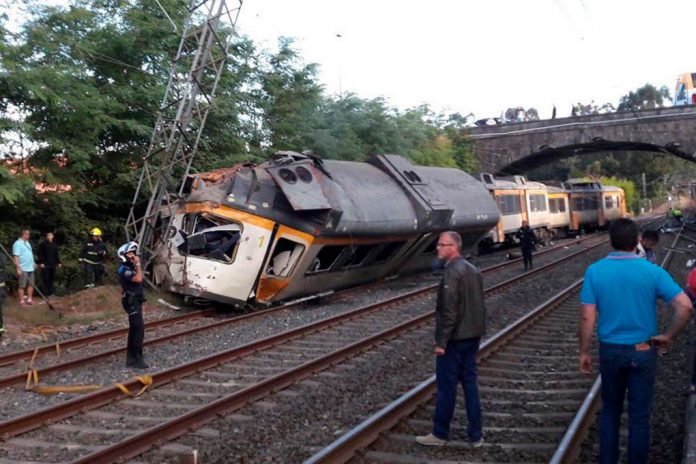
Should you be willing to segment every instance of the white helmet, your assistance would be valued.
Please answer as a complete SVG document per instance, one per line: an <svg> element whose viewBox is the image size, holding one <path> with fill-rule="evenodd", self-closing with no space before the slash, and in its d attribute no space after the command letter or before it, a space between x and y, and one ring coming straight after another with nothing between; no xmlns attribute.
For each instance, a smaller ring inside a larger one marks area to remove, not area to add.
<svg viewBox="0 0 696 464"><path fill-rule="evenodd" d="M130 252L137 253L139 248L138 242L132 241L123 245L118 249L117 254L121 261L125 263L127 260L126 254Z"/></svg>

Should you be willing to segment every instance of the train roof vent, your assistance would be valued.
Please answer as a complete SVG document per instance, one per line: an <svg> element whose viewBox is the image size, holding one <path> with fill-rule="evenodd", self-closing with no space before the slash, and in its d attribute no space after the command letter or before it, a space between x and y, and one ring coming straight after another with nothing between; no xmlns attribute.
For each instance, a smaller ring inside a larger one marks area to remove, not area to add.
<svg viewBox="0 0 696 464"><path fill-rule="evenodd" d="M267 168L268 172L282 191L295 211L331 209L331 204L324 194L321 184L323 177L323 172L316 168L310 160L301 162L297 162L290 164L271 167Z"/></svg>
<svg viewBox="0 0 696 464"><path fill-rule="evenodd" d="M526 180L523 176L515 175L514 178L515 183L522 185L524 185L526 184Z"/></svg>
<svg viewBox="0 0 696 464"><path fill-rule="evenodd" d="M489 184L493 184L494 182L494 178L492 174L486 173L481 173L480 176L480 178L484 183Z"/></svg>

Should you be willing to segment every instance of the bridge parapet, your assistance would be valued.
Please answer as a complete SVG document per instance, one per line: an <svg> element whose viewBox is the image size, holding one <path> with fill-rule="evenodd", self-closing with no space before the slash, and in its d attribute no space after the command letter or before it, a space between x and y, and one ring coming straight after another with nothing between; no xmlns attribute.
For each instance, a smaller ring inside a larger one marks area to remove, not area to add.
<svg viewBox="0 0 696 464"><path fill-rule="evenodd" d="M670 154L696 163L696 106L681 106L648 110L620 112L489 126L470 129L469 136L475 152L487 171L497 173L518 173L566 157L603 151L621 151L632 150Z"/></svg>

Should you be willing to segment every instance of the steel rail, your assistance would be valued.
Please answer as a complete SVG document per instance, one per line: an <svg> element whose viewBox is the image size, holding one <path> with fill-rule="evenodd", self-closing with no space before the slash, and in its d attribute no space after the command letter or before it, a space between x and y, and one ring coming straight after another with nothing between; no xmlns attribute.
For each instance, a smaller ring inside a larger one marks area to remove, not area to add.
<svg viewBox="0 0 696 464"><path fill-rule="evenodd" d="M380 310L385 307L401 303L427 294L438 288L436 284L400 294L394 297L360 307L346 312L290 329L280 333L211 355L153 374L153 388L163 385L201 370L234 360L257 351L271 347L293 338L315 332L324 328ZM47 422L51 422L70 417L79 412L102 406L123 397L122 391L116 387L105 387L105 388L29 414L0 422L0 437L5 439L34 429ZM485 295L524 280L557 264L588 250L584 249L539 268L514 277L485 289ZM128 390L137 390L140 386L137 378L123 383ZM593 248L605 244L605 240L589 248ZM433 317L433 313L429 313L429 317Z"/></svg>
<svg viewBox="0 0 696 464"><path fill-rule="evenodd" d="M86 345L118 337L127 335L129 328L118 328L85 336L56 341L37 346L30 349L11 352L6 354L0 355L0 368L23 360L31 359L34 355L35 350L39 355L56 351L57 342L62 350L64 350L79 346ZM158 328L162 326L170 325L177 325L192 319L208 317L215 313L214 309L194 311L172 317L151 321L146 323L146 329Z"/></svg>
<svg viewBox="0 0 696 464"><path fill-rule="evenodd" d="M181 337L187 336L254 319L297 306L306 300L300 300L283 305L230 318L215 321L195 327L189 328L146 340L143 346L151 346L171 341ZM38 373L42 376L64 371L122 353L126 351L125 345L115 348L88 355L71 360L37 369ZM557 260L532 270L522 275L511 278L485 289L490 292L499 291L533 275L544 271L560 263L570 259L607 242L606 238L599 242L576 252L565 256ZM23 371L15 374L0 378L0 388L22 383L26 380L27 372ZM481 272L485 274L502 269L516 263L523 258L516 259L485 268ZM330 294L334 297L369 288L378 283L372 283L364 286L351 288ZM435 290L438 284L434 284L423 288L423 290ZM567 246L563 244L543 251L548 252ZM126 333L128 329L117 329ZM54 350L56 345L50 345ZM596 238L595 235L588 238ZM388 299L384 302L388 302L392 299ZM399 296L394 297L397 301Z"/></svg>
<svg viewBox="0 0 696 464"><path fill-rule="evenodd" d="M578 458L580 453L580 448L588 433L590 428L594 422L596 415L600 408L601 402L601 375L597 375L592 387L588 393L570 425L566 431L549 463L552 464L567 464L575 462ZM674 254L672 248L674 248L682 236L686 220L675 237L667 253L660 264L661 267L667 269Z"/></svg>
<svg viewBox="0 0 696 464"><path fill-rule="evenodd" d="M231 412L251 402L256 401L274 392L284 388L317 372L342 362L368 349L400 334L414 330L430 321L433 313L426 313L373 335L369 336L315 359L243 389L130 437L105 448L73 461L73 464L96 463L109 463L135 457L149 450L158 443L174 439L189 432L193 428L198 428L218 418L220 414Z"/></svg>
<svg viewBox="0 0 696 464"><path fill-rule="evenodd" d="M435 376L432 376L349 431L337 440L308 459L305 464L329 463L334 464L345 463L351 459L361 450L372 444L379 436L383 432L392 428L426 402L430 401L436 390ZM521 333L533 325L535 321L545 316L578 292L582 283L582 279L577 281L483 342L480 349L478 360L486 359Z"/></svg>
<svg viewBox="0 0 696 464"><path fill-rule="evenodd" d="M85 336L51 342L28 349L0 355L0 368L25 360L31 359L36 351L37 356L44 354L55 352L57 343L61 350L65 350L109 340L127 335L129 329L125 327L101 332ZM195 328L185 330L177 333L181 335L190 334L235 322L239 322L249 318L253 318L265 315L271 312L288 309L315 298L327 296L326 292L292 301L279 306L241 315ZM214 309L196 311L169 318L146 322L146 330L156 329L170 325L175 326L192 319L202 318L211 316L215 313ZM480 271L485 274L511 266L522 261L520 257L484 268ZM356 291L361 291L372 286L379 285L383 281L378 281L366 285L344 289L337 292L333 292L331 296L339 296ZM570 244L564 243L536 252L536 256L559 250ZM172 338L161 338L146 340L145 345L167 341ZM589 235L571 242L577 244L595 238L595 235ZM13 381L6 382L3 378L0 382L0 388L10 385ZM109 356L116 353L114 349L99 357ZM48 371L41 369L44 373Z"/></svg>

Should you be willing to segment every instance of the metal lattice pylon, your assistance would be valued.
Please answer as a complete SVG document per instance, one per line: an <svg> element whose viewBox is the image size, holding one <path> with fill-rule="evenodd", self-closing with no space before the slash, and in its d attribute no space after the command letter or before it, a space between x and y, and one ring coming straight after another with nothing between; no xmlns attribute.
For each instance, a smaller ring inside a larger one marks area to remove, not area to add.
<svg viewBox="0 0 696 464"><path fill-rule="evenodd" d="M221 75L225 68L230 48L236 32L236 25L243 0L190 0L187 7L188 12L176 57L173 61L168 84L159 112L147 154L144 158L141 174L126 223L126 233L128 240L135 240L139 243L144 269L148 269L158 250L165 242L177 202L181 197ZM139 214L146 200L148 204L143 215Z"/></svg>

